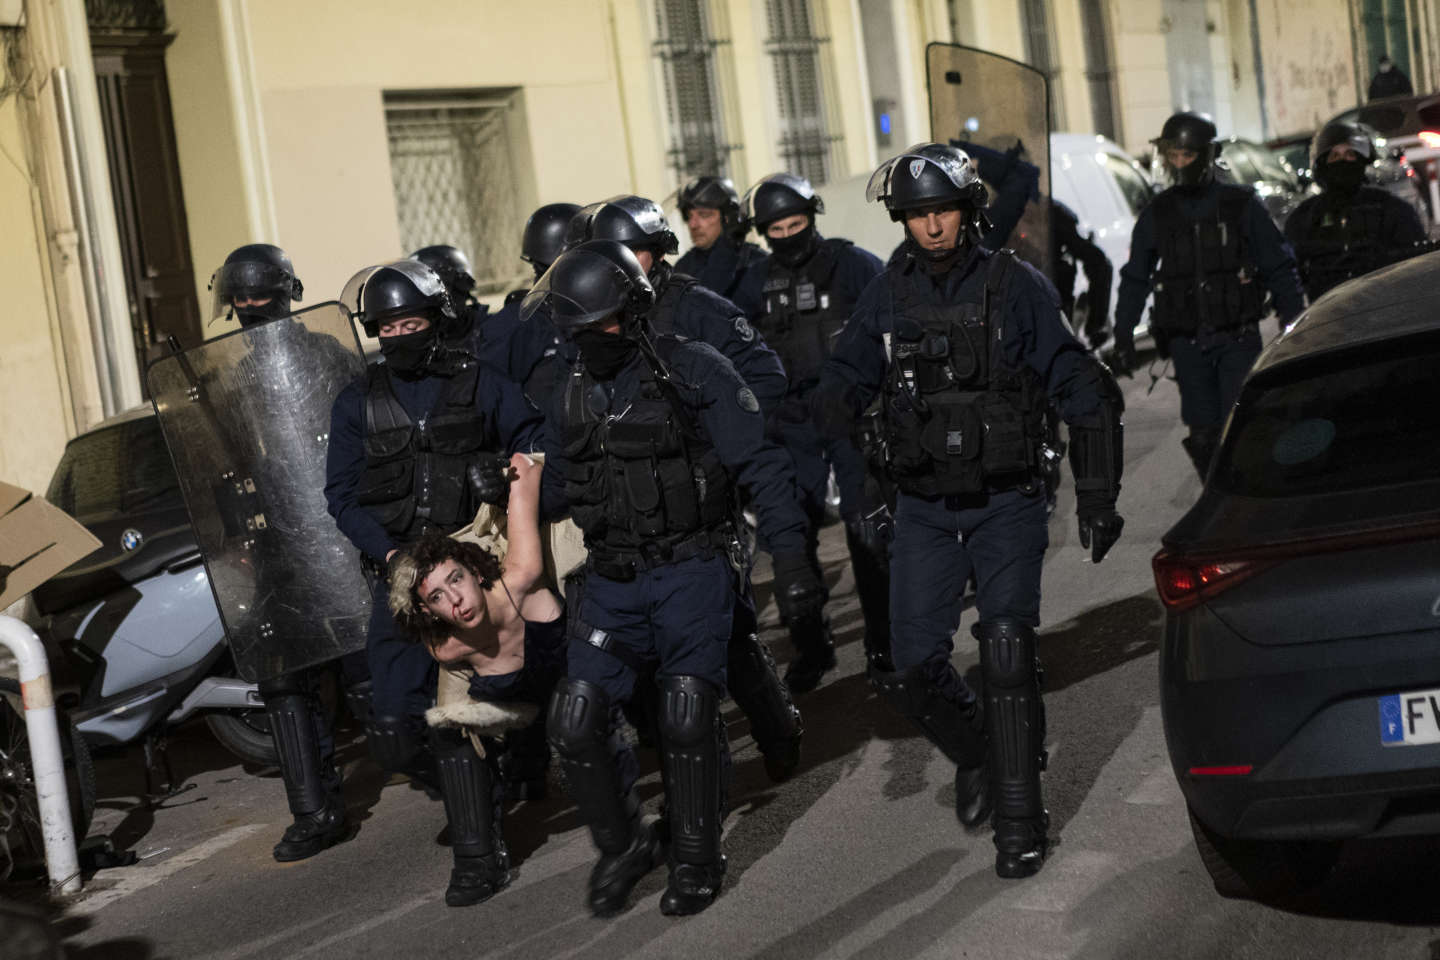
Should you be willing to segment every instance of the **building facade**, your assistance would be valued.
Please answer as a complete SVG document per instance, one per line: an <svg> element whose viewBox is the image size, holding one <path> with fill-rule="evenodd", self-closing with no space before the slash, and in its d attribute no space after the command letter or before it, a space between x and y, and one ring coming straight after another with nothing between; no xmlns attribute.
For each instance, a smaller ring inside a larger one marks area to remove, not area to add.
<svg viewBox="0 0 1440 960"><path fill-rule="evenodd" d="M664 198L691 174L719 171L743 186L774 170L791 169L835 190L851 190L882 156L929 136L924 46L959 41L1031 63L1052 77L1052 113L1057 129L1103 133L1134 152L1142 149L1177 105L1209 111L1224 132L1258 138L1304 132L1362 97L1380 50L1389 52L1422 90L1436 87L1436 0L627 0L429 0L336 4L283 0L0 0L4 65L0 109L0 279L9 299L0 319L0 479L41 489L69 436L144 400L143 369L174 338L187 345L229 329L210 318L209 276L230 249L247 242L276 242L291 252L309 304L335 298L356 270L430 243L453 242L469 251L485 295L499 298L528 272L515 255L524 218L540 202L593 200L626 191Z"/></svg>

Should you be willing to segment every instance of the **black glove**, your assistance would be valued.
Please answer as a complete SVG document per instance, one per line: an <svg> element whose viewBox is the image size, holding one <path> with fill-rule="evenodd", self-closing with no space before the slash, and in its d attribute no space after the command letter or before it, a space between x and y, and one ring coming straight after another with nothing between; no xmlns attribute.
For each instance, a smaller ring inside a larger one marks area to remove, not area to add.
<svg viewBox="0 0 1440 960"><path fill-rule="evenodd" d="M888 506L883 504L867 513L856 515L846 521L846 525L865 548L872 553L882 556L888 552L889 544L894 540L894 522Z"/></svg>
<svg viewBox="0 0 1440 960"><path fill-rule="evenodd" d="M486 457L467 466L467 477L473 493L480 502L502 506L508 498L509 485L511 478L508 458L494 457Z"/></svg>
<svg viewBox="0 0 1440 960"><path fill-rule="evenodd" d="M1134 371L1138 369L1139 363L1133 341L1121 341L1117 340L1110 356L1109 363L1113 373L1119 376L1124 376L1133 379Z"/></svg>
<svg viewBox="0 0 1440 960"><path fill-rule="evenodd" d="M1124 526L1124 519L1116 512L1114 503L1087 503L1083 497L1077 504L1077 515L1081 548L1090 549L1092 562L1099 564L1113 545L1118 541Z"/></svg>
<svg viewBox="0 0 1440 960"><path fill-rule="evenodd" d="M783 622L788 624L796 621L820 617L827 595L823 582L805 554L801 553L782 554L772 554L772 563L776 601Z"/></svg>

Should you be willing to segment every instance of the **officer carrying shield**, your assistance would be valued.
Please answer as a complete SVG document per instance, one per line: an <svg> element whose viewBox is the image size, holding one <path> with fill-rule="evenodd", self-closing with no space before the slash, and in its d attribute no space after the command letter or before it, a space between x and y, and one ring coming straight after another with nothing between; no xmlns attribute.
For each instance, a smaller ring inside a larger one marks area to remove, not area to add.
<svg viewBox="0 0 1440 960"><path fill-rule="evenodd" d="M968 156L954 146L918 144L878 168L866 191L905 226L909 257L890 267L866 289L822 374L816 412L832 435L841 435L878 394L888 467L899 490L891 551L892 671L870 667L871 684L956 765L956 814L965 827L980 826L993 807L997 875L1022 878L1039 870L1048 849L1047 816L1040 796L1044 727L1036 651L1042 561L1048 538L1040 459L1046 397L1054 401L1069 425L1080 540L1098 563L1118 538L1124 522L1115 510L1122 464L1122 397L1110 373L1064 328L1056 293L1044 276L1008 251L992 252L979 244L985 191ZM973 571L976 583L984 707L950 663L961 593Z"/></svg>
<svg viewBox="0 0 1440 960"><path fill-rule="evenodd" d="M642 318L652 309L656 295L637 256L619 241L587 241L563 253L528 297L522 312L531 317L544 304L553 323L579 352L545 414L556 460L574 520L584 532L589 555L583 599L570 612L569 673L552 698L547 725L571 790L601 855L590 877L589 906L598 917L621 911L632 887L657 863L662 845L653 824L643 819L633 788L637 771L633 753L618 734L619 706L633 696L638 679L655 669L660 701L658 721L669 820L670 878L659 907L666 914L696 914L716 899L726 867L720 844L728 754L719 706L726 687L726 649L745 560L736 522L735 483L748 487L764 535L777 553L804 554L804 525L785 453L766 440L759 401L728 360L705 343L651 333Z"/></svg>
<svg viewBox="0 0 1440 960"><path fill-rule="evenodd" d="M759 289L763 306L753 318L758 332L782 360L789 385L787 395L769 421L772 438L789 452L796 465L796 480L808 518L807 557L818 576L818 536L824 517L828 481L833 467L840 495L840 508L865 627L865 647L869 660L889 664L889 580L886 541L890 531L889 507L876 493L867 493L866 464L852 437L824 438L813 422L809 406L824 363L864 288L883 271L881 260L847 240L820 236L814 218L824 211L823 201L805 178L781 172L758 181L744 196L742 214L764 237L773 254L752 268L747 283ZM835 664L833 641L823 615L790 624L798 655L787 670L785 681L793 693L809 692Z"/></svg>
<svg viewBox="0 0 1440 960"><path fill-rule="evenodd" d="M1190 431L1183 444L1202 480L1207 473L1225 418L1261 348L1258 324L1265 314L1267 288L1283 327L1293 321L1306 306L1291 250L1251 188L1217 182L1214 167L1218 152L1215 123L1201 113L1182 112L1169 117L1155 142L1157 167L1162 166L1172 184L1139 214L1132 235L1129 262L1123 267L1117 303L1114 359L1117 372L1130 373L1137 365L1133 335L1153 284L1156 297L1150 324L1160 353L1172 357L1181 397L1181 417Z"/></svg>
<svg viewBox="0 0 1440 960"><path fill-rule="evenodd" d="M226 393L264 399L274 393L274 408L254 409L257 421L268 423L296 415L293 393L284 389L289 357L305 358L306 387L327 398L343 387L345 373L356 360L333 339L289 322L260 331L260 326L287 317L304 292L288 255L280 247L261 243L236 248L212 277L213 319L234 316L247 331L255 331L250 354L227 374ZM273 850L275 860L285 862L309 858L351 834L341 793L341 776L334 760L334 738L319 692L317 670L305 669L264 676L258 682L293 820ZM268 595L282 585L309 582L295 575L295 566L326 566L325 555L305 557L302 552L316 544L304 536L286 536L288 503L269 489L264 479L276 469L258 449L246 458L266 492L267 529L276 535L256 543L265 552L257 566L265 581L260 590ZM363 655L356 653L340 658L341 676L353 712L362 723L368 712L368 672ZM245 441L261 423L226 423L224 445L249 447ZM317 620L325 613L310 594L296 604ZM232 403L215 403L215 416L229 420L242 409Z"/></svg>
<svg viewBox="0 0 1440 960"><path fill-rule="evenodd" d="M509 491L505 464L511 454L535 449L541 419L515 385L482 366L469 348L442 341L439 330L457 320L444 285L435 272L417 261L402 260L365 271L352 282L357 316L369 336L379 338L383 360L370 366L362 379L346 387L334 401L325 493L329 510L342 532L359 548L373 570L382 572L395 550L431 530L449 534L471 521L480 502L499 503ZM436 687L435 662L423 648L398 637L382 584L377 582L367 647L373 683L373 713L367 732L373 754L384 770L409 772L425 780L436 776L445 799L455 863L445 901L453 906L480 902L502 884L488 823L475 806L485 782L480 760L465 737L429 728L437 742L427 756L424 711L431 705Z"/></svg>
<svg viewBox="0 0 1440 960"><path fill-rule="evenodd" d="M741 307L747 315L754 316L760 305L754 293L741 283L752 266L765 258L765 253L755 244L745 241L750 225L742 218L740 198L733 183L727 178L707 175L690 179L678 193L679 210L689 232L692 246L674 265L678 273L694 277L704 286Z"/></svg>
<svg viewBox="0 0 1440 960"><path fill-rule="evenodd" d="M1367 174L1378 153L1375 140L1368 128L1356 123L1335 121L1318 131L1311 146L1311 170L1323 193L1306 199L1285 222L1285 234L1295 251L1299 270L1311 302L1338 284L1423 251L1425 230L1414 207L1382 188L1367 182Z"/></svg>

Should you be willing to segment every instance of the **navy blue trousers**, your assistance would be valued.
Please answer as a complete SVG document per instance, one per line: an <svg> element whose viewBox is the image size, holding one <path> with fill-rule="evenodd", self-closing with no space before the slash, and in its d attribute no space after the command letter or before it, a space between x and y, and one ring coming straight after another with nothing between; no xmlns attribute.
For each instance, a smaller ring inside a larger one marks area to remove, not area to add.
<svg viewBox="0 0 1440 960"><path fill-rule="evenodd" d="M1040 585L1044 552L1048 545L1046 502L1042 493L1028 495L1015 490L998 493L931 499L899 494L895 519L895 539L890 548L891 643L894 666L898 672L922 665L948 698L964 704L972 701L975 695L949 665L954 634L959 626L964 589L973 571L976 581L979 619L1010 617L1032 625L1039 624Z"/></svg>
<svg viewBox="0 0 1440 960"><path fill-rule="evenodd" d="M1237 399L1243 382L1263 348L1257 328L1252 326L1230 334L1217 334L1195 339L1176 337L1169 344L1181 400L1181 420L1195 433L1218 433Z"/></svg>
<svg viewBox="0 0 1440 960"><path fill-rule="evenodd" d="M372 709L376 717L422 716L434 702L437 678L437 664L422 644L406 641L399 637L388 603L388 586L382 582L375 591L366 649L372 681Z"/></svg>

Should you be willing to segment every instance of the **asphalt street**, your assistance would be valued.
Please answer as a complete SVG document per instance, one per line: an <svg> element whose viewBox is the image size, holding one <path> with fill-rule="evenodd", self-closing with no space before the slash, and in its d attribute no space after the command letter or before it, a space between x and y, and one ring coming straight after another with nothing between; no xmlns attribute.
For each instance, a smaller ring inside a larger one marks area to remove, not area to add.
<svg viewBox="0 0 1440 960"><path fill-rule="evenodd" d="M450 863L441 805L403 782L386 783L353 735L344 750L347 801L360 829L355 839L302 863L276 864L269 852L289 818L275 771L242 770L196 723L176 733L168 754L184 790L157 805L143 803L144 781L138 750L100 759L100 806L93 831L142 856L138 865L101 870L54 918L74 957L212 960L385 957L544 958L1082 958L1440 958L1439 843L1412 841L1350 845L1335 878L1310 898L1276 906L1218 898L1191 842L1185 808L1166 755L1158 706L1156 649L1163 617L1148 567L1161 535L1198 495L1199 484L1181 450L1175 385L1163 381L1147 396L1145 374L1124 383L1127 399L1123 538L1100 567L1086 562L1077 541L1069 480L1054 517L1045 569L1041 655L1046 665L1050 763L1044 786L1057 846L1040 875L1020 882L996 879L989 837L963 833L953 817L952 767L874 696L863 679L860 620L839 527L826 530L823 543L841 666L801 702L807 728L802 772L783 786L769 784L743 717L727 708L736 767L726 837L730 866L719 902L697 918L667 919L658 910L663 867L639 884L627 913L606 922L585 909L585 886L593 855L590 841L552 772L552 797L510 809L505 827L517 869L513 885L486 905L452 910L442 900ZM956 639L956 664L963 672L977 664L969 612ZM767 604L765 637L783 662L791 655ZM661 787L650 755L641 792L653 808Z"/></svg>

